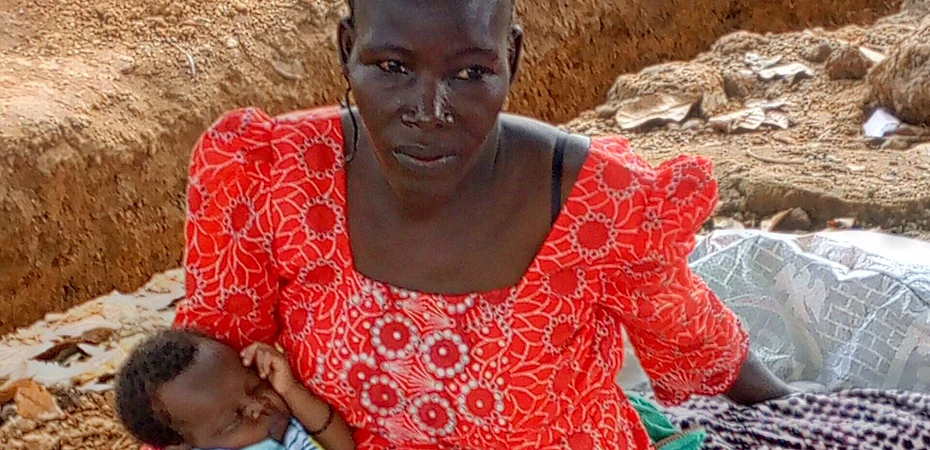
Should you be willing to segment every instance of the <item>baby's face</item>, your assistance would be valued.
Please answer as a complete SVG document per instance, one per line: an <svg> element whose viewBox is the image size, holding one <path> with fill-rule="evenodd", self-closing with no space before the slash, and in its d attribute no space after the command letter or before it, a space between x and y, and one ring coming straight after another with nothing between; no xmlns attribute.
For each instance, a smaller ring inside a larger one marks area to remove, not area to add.
<svg viewBox="0 0 930 450"><path fill-rule="evenodd" d="M205 341L200 347L192 365L178 377L162 386L157 393L155 406L169 415L171 427L179 431L189 445L203 449L221 448L228 449L238 449L261 441L269 437L281 439L287 427L290 415L285 403L267 382L261 380L251 371L243 367L239 356L229 347L210 341Z"/></svg>

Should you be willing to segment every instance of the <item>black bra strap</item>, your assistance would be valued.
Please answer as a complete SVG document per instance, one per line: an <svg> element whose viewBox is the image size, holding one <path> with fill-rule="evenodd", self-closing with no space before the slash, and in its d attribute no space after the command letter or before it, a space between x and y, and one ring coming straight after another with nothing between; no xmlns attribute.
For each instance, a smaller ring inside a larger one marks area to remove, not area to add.
<svg viewBox="0 0 930 450"><path fill-rule="evenodd" d="M554 224L560 213L562 206L562 185L564 158L565 147L568 135L567 133L560 133L557 139L553 153L552 168L551 197L551 224Z"/></svg>

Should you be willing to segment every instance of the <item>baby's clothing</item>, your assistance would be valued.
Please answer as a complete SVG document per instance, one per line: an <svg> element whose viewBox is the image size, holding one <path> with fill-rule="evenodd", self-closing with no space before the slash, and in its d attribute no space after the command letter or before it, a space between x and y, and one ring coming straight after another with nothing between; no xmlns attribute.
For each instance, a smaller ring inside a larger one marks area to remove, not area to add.
<svg viewBox="0 0 930 450"><path fill-rule="evenodd" d="M324 450L324 448L310 436L305 427L295 418L291 418L281 443L270 437L262 441L243 448L242 450Z"/></svg>

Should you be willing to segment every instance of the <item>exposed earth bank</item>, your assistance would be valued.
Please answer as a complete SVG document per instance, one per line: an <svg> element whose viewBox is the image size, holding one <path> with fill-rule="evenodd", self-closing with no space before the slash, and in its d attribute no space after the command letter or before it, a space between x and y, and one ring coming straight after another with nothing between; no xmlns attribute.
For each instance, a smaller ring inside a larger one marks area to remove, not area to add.
<svg viewBox="0 0 930 450"><path fill-rule="evenodd" d="M333 29L344 8L342 0L243 0L225 1L7 0L0 2L0 148L0 305L0 333L114 289L131 291L155 272L178 265L182 254L185 174L189 149L201 131L226 109L257 104L272 113L339 101L344 87L336 64ZM867 24L900 6L898 1L848 0L811 2L731 0L671 1L520 0L519 7L528 38L525 64L510 109L562 123L603 101L616 76L664 61L689 59L709 48L718 37L738 29L778 32L820 25L830 28L850 23ZM748 181L741 189L766 189Z"/></svg>

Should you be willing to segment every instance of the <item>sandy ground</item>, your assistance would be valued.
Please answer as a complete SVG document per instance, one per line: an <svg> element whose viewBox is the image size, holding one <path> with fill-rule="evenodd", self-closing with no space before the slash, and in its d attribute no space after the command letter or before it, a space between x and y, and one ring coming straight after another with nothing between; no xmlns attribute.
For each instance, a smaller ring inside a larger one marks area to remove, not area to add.
<svg viewBox="0 0 930 450"><path fill-rule="evenodd" d="M718 214L735 217L755 227L766 217L790 208L802 208L811 221L799 231L823 227L838 218L855 218L858 225L913 236L930 237L930 146L930 107L918 102L930 102L930 65L920 67L928 71L906 77L893 75L896 54L914 46L909 41L930 39L930 18L903 14L888 17L869 27L850 26L833 32L814 30L788 34L768 35L739 32L719 40L711 50L690 61L651 67L639 73L619 77L605 104L567 123L567 129L588 134L627 133L636 149L656 163L681 153L703 154L715 160L721 184L722 204ZM911 115L914 125L904 124L898 132L877 140L864 135L863 125L882 102L873 86L898 85L901 79L921 78L922 96L912 102L920 112ZM630 112L643 115L655 109L656 98L672 98L671 105L695 105L692 111L681 120L662 120L626 131L616 117L618 110L628 124ZM770 74L752 68L760 60L771 71L804 72L766 80ZM754 122L752 109L765 121Z"/></svg>

